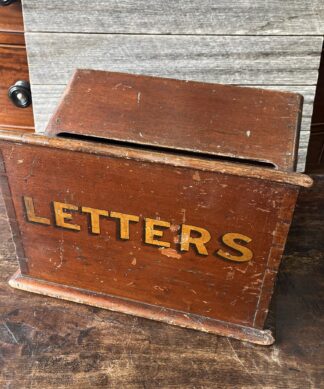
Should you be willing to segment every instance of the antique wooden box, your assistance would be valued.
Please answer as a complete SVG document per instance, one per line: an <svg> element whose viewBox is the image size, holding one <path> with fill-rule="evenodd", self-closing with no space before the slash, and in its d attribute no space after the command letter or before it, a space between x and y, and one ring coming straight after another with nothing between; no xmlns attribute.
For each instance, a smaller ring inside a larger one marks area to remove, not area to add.
<svg viewBox="0 0 324 389"><path fill-rule="evenodd" d="M261 344L272 344L274 337L264 326L276 276L300 186L310 186L313 182L308 176L294 172L302 98L295 94L116 73L83 70L75 73L44 135L1 131L0 136L1 164L1 185L9 216L19 259L19 271L10 280L11 286L21 289L204 331L228 336Z"/></svg>

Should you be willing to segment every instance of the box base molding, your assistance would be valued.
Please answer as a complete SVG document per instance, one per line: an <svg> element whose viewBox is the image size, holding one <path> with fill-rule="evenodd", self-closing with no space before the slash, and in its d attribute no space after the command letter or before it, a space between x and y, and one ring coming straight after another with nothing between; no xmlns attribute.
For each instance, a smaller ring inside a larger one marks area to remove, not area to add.
<svg viewBox="0 0 324 389"><path fill-rule="evenodd" d="M263 330L196 315L175 310L143 303L122 298L68 286L30 277L22 274L19 269L9 280L9 285L14 288L34 293L92 306L158 321L182 327L233 338L261 345L269 345L273 344L275 340L271 331L267 329Z"/></svg>

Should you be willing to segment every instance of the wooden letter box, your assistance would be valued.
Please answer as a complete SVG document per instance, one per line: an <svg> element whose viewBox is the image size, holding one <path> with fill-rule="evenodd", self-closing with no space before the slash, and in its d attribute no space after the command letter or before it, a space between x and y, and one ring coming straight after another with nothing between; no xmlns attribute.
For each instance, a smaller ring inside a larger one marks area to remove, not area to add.
<svg viewBox="0 0 324 389"><path fill-rule="evenodd" d="M176 325L228 336L261 344L272 344L273 336L264 326L275 280L300 186L309 186L313 183L309 177L294 172L302 98L295 94L116 73L83 70L76 72L44 135L1 131L0 136L1 164L1 185L15 241L20 269L10 280L10 285L16 288L161 321Z"/></svg>

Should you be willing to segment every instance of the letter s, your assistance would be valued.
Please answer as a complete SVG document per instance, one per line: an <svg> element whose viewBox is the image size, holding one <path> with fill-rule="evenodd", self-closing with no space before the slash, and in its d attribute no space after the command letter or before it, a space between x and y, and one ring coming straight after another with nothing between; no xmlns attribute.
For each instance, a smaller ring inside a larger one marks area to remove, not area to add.
<svg viewBox="0 0 324 389"><path fill-rule="evenodd" d="M226 259L239 262L245 262L250 261L253 257L253 252L248 248L242 245L235 242L235 240L240 240L249 243L253 240L252 239L244 235L237 233L227 233L222 236L222 242L227 246L241 253L241 255L233 255L220 249L215 253L218 255Z"/></svg>

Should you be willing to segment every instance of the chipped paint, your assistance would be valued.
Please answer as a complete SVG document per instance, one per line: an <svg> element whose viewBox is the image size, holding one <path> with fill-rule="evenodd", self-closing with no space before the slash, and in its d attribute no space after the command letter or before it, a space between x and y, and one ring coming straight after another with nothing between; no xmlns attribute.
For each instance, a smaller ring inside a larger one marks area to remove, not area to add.
<svg viewBox="0 0 324 389"><path fill-rule="evenodd" d="M161 254L166 256L170 258L179 259L181 259L181 254L178 253L175 249L169 248L161 248L159 249L161 253Z"/></svg>
<svg viewBox="0 0 324 389"><path fill-rule="evenodd" d="M132 89L132 86L121 83L119 83L115 85L112 89L120 89L124 90L128 89Z"/></svg>
<svg viewBox="0 0 324 389"><path fill-rule="evenodd" d="M194 181L200 182L201 180L200 175L198 171L196 171L193 175L193 177L192 177Z"/></svg>
<svg viewBox="0 0 324 389"><path fill-rule="evenodd" d="M171 224L170 229L172 232L176 232L179 231L180 227L178 224Z"/></svg>
<svg viewBox="0 0 324 389"><path fill-rule="evenodd" d="M182 223L186 223L186 209L181 209L182 217Z"/></svg>

